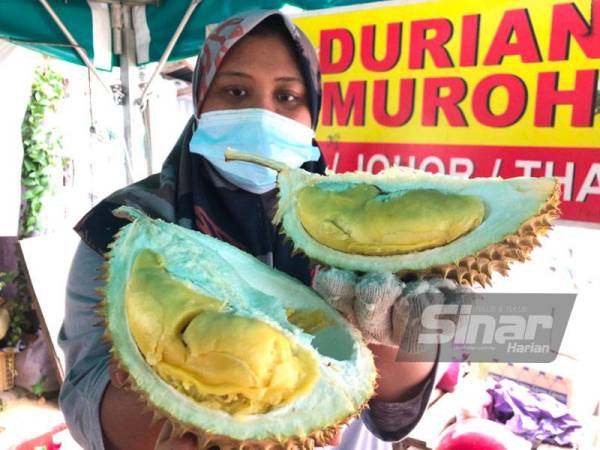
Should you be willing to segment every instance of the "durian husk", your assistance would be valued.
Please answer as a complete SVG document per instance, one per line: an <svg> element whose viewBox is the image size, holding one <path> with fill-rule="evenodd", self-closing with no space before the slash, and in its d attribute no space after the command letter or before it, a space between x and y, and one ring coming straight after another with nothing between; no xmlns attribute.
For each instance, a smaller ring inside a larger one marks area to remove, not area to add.
<svg viewBox="0 0 600 450"><path fill-rule="evenodd" d="M545 236L552 228L554 221L560 217L561 212L559 208L561 191L560 184L556 182L556 186L538 213L523 223L516 232L507 236L502 240L486 247L475 254L466 257L454 263L433 266L424 270L405 270L397 273L398 277L406 280L436 278L450 279L466 286L481 285L482 287L491 286L493 273L497 272L506 277L513 261L524 262L528 260L533 249L541 245L537 237ZM296 246L291 238L286 233L280 226L280 234L293 244L293 254L301 254L302 250ZM329 266L318 261L311 260L311 265L327 269ZM282 215L276 215L275 223L280 225Z"/></svg>
<svg viewBox="0 0 600 450"><path fill-rule="evenodd" d="M221 434L216 434L190 426L177 420L155 405L149 402L143 390L139 389L132 377L128 377L122 387L131 390L136 393L144 404L144 408L142 412L152 414L152 424L167 420L171 426L171 437L178 438L189 432L197 436L198 450L211 450L215 449L224 450L310 450L330 444L337 434L341 427L360 414L366 404L355 414L339 421L323 429L311 432L306 437L292 437L282 442L268 439L264 440L240 440ZM113 354L114 367L126 373L126 368L121 365L117 355ZM110 341L110 337L106 336L106 340Z"/></svg>
<svg viewBox="0 0 600 450"><path fill-rule="evenodd" d="M368 407L368 403L363 404L355 414L339 420L326 428L314 431L303 437L297 436L291 437L282 442L270 439L262 440L239 440L225 435L212 433L189 425L176 419L149 401L144 391L138 387L134 379L127 372L127 368L122 365L117 351L114 347L109 333L105 331L103 335L103 341L111 347L112 364L115 369L128 375L120 388L131 390L138 395L140 402L144 405L141 413L152 414L151 424L167 421L171 424L171 437L179 438L188 433L193 433L197 439L198 450L310 450L320 447L330 445L342 427L360 415L362 411ZM98 314L105 318L105 304L103 300L98 307ZM105 319L100 324L107 330Z"/></svg>
<svg viewBox="0 0 600 450"><path fill-rule="evenodd" d="M498 272L504 276L508 274L510 263L514 261L524 262L529 259L530 252L537 246L541 245L537 236L544 236L552 227L552 222L560 217L560 211L559 207L561 190L559 182L556 180L554 188L544 204L536 214L522 224L515 232L471 255L449 264L435 265L423 270L404 270L397 273L401 279L430 278L443 278L453 280L463 285L472 286L477 283L483 287L491 284L493 272ZM232 149L228 149L225 153L226 160L236 160L254 163L268 167L279 172L294 171L281 163ZM279 192L278 197L278 208L274 218L274 224L281 225L284 212L288 208ZM284 228L280 225L280 233L292 242L294 253L302 253L302 249L298 248L291 238L286 234ZM326 268L329 266L319 261L311 260L312 264Z"/></svg>
<svg viewBox="0 0 600 450"><path fill-rule="evenodd" d="M105 290L101 287L95 291L103 298L96 307L96 313L100 319L97 325L103 327L104 331L102 341L109 345L113 367L127 375L121 387L135 392L144 406L141 412L152 414L152 424L167 420L171 426L171 437L181 437L187 433L193 433L197 438L198 450L310 450L330 444L342 427L360 415L364 409L368 408L368 401L361 405L355 413L340 419L328 427L310 432L305 436L293 436L283 441L270 439L260 440L239 440L226 435L213 433L190 425L177 419L156 405L150 402L144 390L138 387L133 377L129 375L127 368L121 363L121 359L108 331ZM109 263L113 246L109 243L109 250L104 256L105 260L102 267L102 274L96 278L104 282L108 279ZM121 233L120 230L115 236L113 242L117 241ZM119 217L134 219L133 217L114 214ZM373 388L373 394L377 386L374 381Z"/></svg>
<svg viewBox="0 0 600 450"><path fill-rule="evenodd" d="M525 262L534 248L541 245L538 239L539 236L545 236L552 228L553 221L559 218L561 213L559 208L561 188L558 182L553 191L538 213L523 223L515 233L505 237L502 241L489 245L474 255L466 257L455 263L437 266L421 271L407 271L398 273L399 277L438 278L444 278L454 280L461 284L471 286L477 283L483 287L491 284L493 271L507 277L510 263L514 261Z"/></svg>

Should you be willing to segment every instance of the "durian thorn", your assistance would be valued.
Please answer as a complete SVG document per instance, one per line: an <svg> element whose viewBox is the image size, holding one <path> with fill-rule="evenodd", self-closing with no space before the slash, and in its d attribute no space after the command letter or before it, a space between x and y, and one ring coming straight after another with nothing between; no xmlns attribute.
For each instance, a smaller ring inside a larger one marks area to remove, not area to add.
<svg viewBox="0 0 600 450"><path fill-rule="evenodd" d="M509 267L508 264L509 263L501 262L500 263L496 269L501 275L505 277L508 276Z"/></svg>
<svg viewBox="0 0 600 450"><path fill-rule="evenodd" d="M481 273L485 275L486 277L490 278L492 275L492 270L489 263L484 265L483 265L481 269Z"/></svg>
<svg viewBox="0 0 600 450"><path fill-rule="evenodd" d="M552 219L557 219L559 218L561 214L559 210L552 210L547 213L546 214Z"/></svg>
<svg viewBox="0 0 600 450"><path fill-rule="evenodd" d="M124 207L120 207L112 211L113 216L115 217L133 222L142 218L148 218L144 213L138 210L131 211L131 208ZM111 244L114 245L114 242L121 236L117 234L116 239L108 246L112 249Z"/></svg>
<svg viewBox="0 0 600 450"><path fill-rule="evenodd" d="M471 269L472 266L476 261L475 257L471 256L468 256L459 262L459 265L466 267L467 269Z"/></svg>
<svg viewBox="0 0 600 450"><path fill-rule="evenodd" d="M321 430L316 430L303 437L293 436L288 438L283 441L275 440L249 440L241 441L234 438L209 432L205 430L191 430L197 435L198 449L206 450L216 448L224 450L311 450L317 447L328 445L341 426L348 423L354 418L358 417L368 406L368 401L359 406L357 412ZM170 418L168 414L158 409L158 411L172 424L172 436L176 436L185 431L190 430L189 426L185 424Z"/></svg>
<svg viewBox="0 0 600 450"><path fill-rule="evenodd" d="M91 307L93 308L97 313L102 315L105 313L105 309L107 305L106 299L104 298L101 299L101 300Z"/></svg>
<svg viewBox="0 0 600 450"><path fill-rule="evenodd" d="M470 286L472 286L474 282L474 273L470 271L464 274L464 278Z"/></svg>
<svg viewBox="0 0 600 450"><path fill-rule="evenodd" d="M107 317L106 306L104 305L94 305L96 306L92 306L92 309L97 319L103 323L103 325L107 325L106 315Z"/></svg>
<svg viewBox="0 0 600 450"><path fill-rule="evenodd" d="M104 328L106 327L106 321L104 320L97 320L93 325L93 327L97 327Z"/></svg>
<svg viewBox="0 0 600 450"><path fill-rule="evenodd" d="M457 266L453 265L449 267L449 268L445 274L444 277L445 278L453 280L459 283L461 283L463 279L463 275L464 273L459 270ZM423 274L424 278L425 274Z"/></svg>
<svg viewBox="0 0 600 450"><path fill-rule="evenodd" d="M474 275L474 279L481 287L485 288L485 287L488 282L488 278L485 274L481 273L478 273Z"/></svg>
<svg viewBox="0 0 600 450"><path fill-rule="evenodd" d="M155 411L151 404L147 403L149 402L144 402L144 403L141 409L141 414L144 415L148 414L152 415L151 422L151 424L154 424L156 415Z"/></svg>
<svg viewBox="0 0 600 450"><path fill-rule="evenodd" d="M475 266L478 272L481 272L485 266L487 266L489 262L489 260L485 258L477 257L476 260L476 264Z"/></svg>
<svg viewBox="0 0 600 450"><path fill-rule="evenodd" d="M172 435L177 438L181 438L187 433L190 431L187 427L180 423L178 423L177 426L174 426Z"/></svg>
<svg viewBox="0 0 600 450"><path fill-rule="evenodd" d="M289 169L289 166L274 160L267 158L263 158L252 154L246 153L229 147L224 151L225 161L240 161L252 163L267 167L277 172L281 172Z"/></svg>
<svg viewBox="0 0 600 450"><path fill-rule="evenodd" d="M151 424L152 426L157 424L163 420L164 418L157 412L153 409L152 408L152 413Z"/></svg>

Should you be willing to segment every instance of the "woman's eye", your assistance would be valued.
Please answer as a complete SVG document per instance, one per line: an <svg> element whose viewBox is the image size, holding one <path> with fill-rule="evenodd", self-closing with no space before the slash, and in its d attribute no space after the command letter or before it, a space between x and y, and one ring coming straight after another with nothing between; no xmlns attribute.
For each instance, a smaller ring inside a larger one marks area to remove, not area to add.
<svg viewBox="0 0 600 450"><path fill-rule="evenodd" d="M299 97L293 94L289 93L282 93L278 94L278 100L282 102L289 103L290 103L298 101Z"/></svg>
<svg viewBox="0 0 600 450"><path fill-rule="evenodd" d="M246 89L235 87L231 88L226 88L226 92L233 97L237 98L241 98L247 96L248 93Z"/></svg>

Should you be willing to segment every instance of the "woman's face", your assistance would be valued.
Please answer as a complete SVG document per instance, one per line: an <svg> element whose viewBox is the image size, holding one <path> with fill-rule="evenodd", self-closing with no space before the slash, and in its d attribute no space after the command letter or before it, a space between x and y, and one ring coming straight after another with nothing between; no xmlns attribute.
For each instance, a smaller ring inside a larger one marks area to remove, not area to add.
<svg viewBox="0 0 600 450"><path fill-rule="evenodd" d="M268 110L297 121L309 127L311 126L311 118L308 106L308 96L301 73L292 50L278 36L254 36L250 35L241 39L227 53L207 93L201 112L249 108L260 108Z"/></svg>

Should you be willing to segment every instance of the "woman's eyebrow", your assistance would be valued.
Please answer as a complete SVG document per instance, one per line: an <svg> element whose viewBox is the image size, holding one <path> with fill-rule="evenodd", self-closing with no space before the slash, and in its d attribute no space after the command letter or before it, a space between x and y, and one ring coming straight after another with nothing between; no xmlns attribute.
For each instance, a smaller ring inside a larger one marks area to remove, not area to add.
<svg viewBox="0 0 600 450"><path fill-rule="evenodd" d="M295 76L283 76L275 78L275 81L294 82L298 82L302 83L304 82L302 78Z"/></svg>
<svg viewBox="0 0 600 450"><path fill-rule="evenodd" d="M227 76L239 77L248 78L252 78L252 76L247 73L238 71L219 71L216 76L218 77Z"/></svg>

